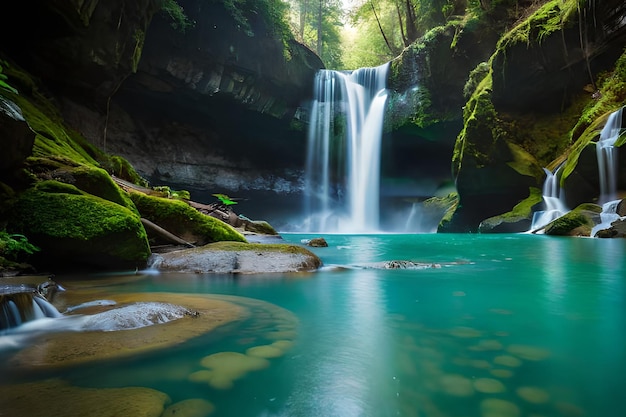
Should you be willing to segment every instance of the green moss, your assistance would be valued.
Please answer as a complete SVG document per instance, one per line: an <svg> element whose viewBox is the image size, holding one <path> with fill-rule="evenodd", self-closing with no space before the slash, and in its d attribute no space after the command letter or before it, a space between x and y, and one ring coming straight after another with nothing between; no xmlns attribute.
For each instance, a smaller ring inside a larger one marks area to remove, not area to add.
<svg viewBox="0 0 626 417"><path fill-rule="evenodd" d="M603 75L599 91L595 95L596 99L590 101L583 111L578 122L573 128L570 133L570 137L573 143L567 153L568 155L567 161L563 169L563 173L561 179L561 185L563 185L568 176L573 172L577 164L581 152L592 142L597 140L610 114L626 104L626 48L622 54L616 62L615 67L611 72ZM621 138L619 142L615 142L617 146L621 146L625 142Z"/></svg>
<svg viewBox="0 0 626 417"><path fill-rule="evenodd" d="M512 158L513 160L506 163L517 172L523 175L534 177L537 181L541 181L544 175L543 168L539 166L535 157L526 151L521 147L513 143L508 143L509 150L511 151Z"/></svg>
<svg viewBox="0 0 626 417"><path fill-rule="evenodd" d="M445 208L445 212L438 226L438 230L445 230L447 226L451 221L453 217L454 213L457 208L459 204L459 197L458 193L454 192L449 194L445 197L434 197L427 200L423 203L426 206L434 205Z"/></svg>
<svg viewBox="0 0 626 417"><path fill-rule="evenodd" d="M309 255L312 253L307 249L298 245L286 244L270 244L252 243L230 242L218 242L209 244L208 247L215 250L232 251L255 251L272 252L298 254Z"/></svg>
<svg viewBox="0 0 626 417"><path fill-rule="evenodd" d="M530 16L504 35L500 40L497 47L498 50L505 50L514 45L521 43L528 45L534 42L541 42L544 38L553 33L561 30L565 27L570 27L577 23L576 19L578 7L578 0L552 0L543 5Z"/></svg>
<svg viewBox="0 0 626 417"><path fill-rule="evenodd" d="M136 74L144 45L145 37L145 32L141 30L137 29L134 34L135 45L132 56L132 72Z"/></svg>
<svg viewBox="0 0 626 417"><path fill-rule="evenodd" d="M156 186L151 188L157 192L163 197L179 199L184 200L190 200L190 193L185 190L173 190L168 186Z"/></svg>
<svg viewBox="0 0 626 417"><path fill-rule="evenodd" d="M138 215L136 208L126 193L121 190L105 170L91 165L79 164L61 157L31 157L27 159L26 167L39 179L44 180L53 179L60 182L69 184L87 193L115 203L129 209ZM60 191L61 192L73 193L70 190Z"/></svg>
<svg viewBox="0 0 626 417"><path fill-rule="evenodd" d="M229 225L219 220L201 213L184 202L180 200L151 196L141 193L131 191L130 196L135 205L143 217L173 233L179 236L189 233L202 238L205 242L232 241L246 242L245 237Z"/></svg>
<svg viewBox="0 0 626 417"><path fill-rule="evenodd" d="M463 94L466 99L469 99L474 92L478 86L485 78L489 74L490 68L490 64L487 62L481 62L471 71L469 75L468 80L465 85L463 90Z"/></svg>
<svg viewBox="0 0 626 417"><path fill-rule="evenodd" d="M29 236L45 250L51 250L58 246L77 255L87 251L101 252L127 261L146 260L150 253L146 234L138 216L127 208L81 191L72 185L54 181L43 181L20 195L13 207L12 215L9 223L13 232L22 233Z"/></svg>
<svg viewBox="0 0 626 417"><path fill-rule="evenodd" d="M276 231L268 222L264 221L249 221L244 223L244 230L249 231L256 233L270 235L279 235Z"/></svg>
<svg viewBox="0 0 626 417"><path fill-rule="evenodd" d="M535 187L529 187L529 196L525 199L516 204L510 212L504 213L501 217L506 220L521 219L532 219L533 209L535 207L543 201L542 191Z"/></svg>
<svg viewBox="0 0 626 417"><path fill-rule="evenodd" d="M143 187L148 187L148 181L139 175L132 165L124 158L116 155L112 155L104 160L101 164L110 174L136 185Z"/></svg>
<svg viewBox="0 0 626 417"><path fill-rule="evenodd" d="M19 90L20 94L6 93L7 97L19 106L26 121L31 129L36 133L36 137L32 155L38 157L61 156L79 163L98 165L96 159L102 155L101 151L87 141L82 135L66 126L63 119L55 105L43 94L38 89L37 82L27 73L13 64L5 68L5 72L15 87Z"/></svg>
<svg viewBox="0 0 626 417"><path fill-rule="evenodd" d="M492 77L490 72L479 84L472 96L464 108L464 126L458 137L454 148L452 161L455 175L460 171L464 159L471 156L477 165L484 165L491 159L490 152L495 142L494 129L497 129L497 121L496 112L491 100Z"/></svg>
<svg viewBox="0 0 626 417"><path fill-rule="evenodd" d="M595 223L592 217L598 217L602 210L601 206L591 203L585 203L577 207L571 211L552 222L545 228L545 233L549 235L572 236L590 236L591 231L595 225Z"/></svg>

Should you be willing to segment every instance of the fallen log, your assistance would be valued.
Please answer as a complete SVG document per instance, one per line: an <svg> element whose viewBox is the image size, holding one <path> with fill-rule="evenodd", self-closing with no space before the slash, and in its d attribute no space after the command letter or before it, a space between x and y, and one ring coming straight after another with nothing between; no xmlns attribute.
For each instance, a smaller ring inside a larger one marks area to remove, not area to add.
<svg viewBox="0 0 626 417"><path fill-rule="evenodd" d="M193 244L182 239L166 230L152 222L144 218L141 218L141 221L144 227L155 233L164 239L170 242L177 244L186 246L192 248L196 247Z"/></svg>

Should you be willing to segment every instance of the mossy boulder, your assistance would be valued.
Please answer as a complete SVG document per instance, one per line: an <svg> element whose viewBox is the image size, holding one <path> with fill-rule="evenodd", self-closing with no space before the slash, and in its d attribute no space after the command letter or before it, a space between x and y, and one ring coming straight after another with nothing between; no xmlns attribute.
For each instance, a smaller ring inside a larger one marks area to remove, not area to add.
<svg viewBox="0 0 626 417"><path fill-rule="evenodd" d="M77 188L84 192L118 204L132 211L136 214L139 214L133 203L125 192L113 181L111 177L104 169L91 165L78 163L68 159L56 156L48 157L33 157L29 158L26 165L29 170L42 180L53 180L73 185Z"/></svg>
<svg viewBox="0 0 626 417"><path fill-rule="evenodd" d="M79 265L89 268L110 269L143 268L151 253L146 233L141 223L139 216L128 208L80 190L73 185L51 180L41 182L17 196L9 215L10 232L25 234L30 242L42 249L33 258L32 265L44 267L53 267L60 270L75 269Z"/></svg>
<svg viewBox="0 0 626 417"><path fill-rule="evenodd" d="M245 237L231 226L224 222L215 218L201 213L182 200L152 196L138 192L131 191L130 196L142 217L157 225L184 240L198 246L213 242L224 241L231 241L246 242ZM152 244L160 244L157 236L151 236Z"/></svg>
<svg viewBox="0 0 626 417"><path fill-rule="evenodd" d="M268 244L233 242L217 242L201 247L160 254L155 262L154 267L160 270L172 272L211 273L229 273L246 274L300 272L313 271L322 265L320 258L306 248L298 245L284 244Z"/></svg>
<svg viewBox="0 0 626 417"><path fill-rule="evenodd" d="M600 215L602 208L595 204L588 203L581 205L550 223L544 229L544 233L547 235L570 236L585 236L589 237L594 226L601 222Z"/></svg>

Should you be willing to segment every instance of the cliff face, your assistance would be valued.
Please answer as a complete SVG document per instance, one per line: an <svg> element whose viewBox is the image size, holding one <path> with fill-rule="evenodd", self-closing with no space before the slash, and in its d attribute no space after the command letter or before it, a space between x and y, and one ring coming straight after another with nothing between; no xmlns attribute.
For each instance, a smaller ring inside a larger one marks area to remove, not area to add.
<svg viewBox="0 0 626 417"><path fill-rule="evenodd" d="M508 212L533 194L532 188L541 189L545 175L542 168L554 169L562 162L570 158L570 181L578 174L578 181L569 183L571 208L584 202L596 201L599 195L598 179L588 176L589 172L599 172L594 158L579 158L581 133L599 117L606 117L606 113L617 109L626 103L626 92L623 88L623 71L614 69L623 53L626 36L626 7L621 1L611 0L601 4L591 3L580 6L574 1L549 1L501 38L488 64L488 71L476 80L477 87L464 109L464 126L456 142L453 160L453 171L459 196L459 206L450 221L443 225L442 231L476 231L483 220ZM524 231L529 229L531 212L527 211L525 220L509 231ZM626 189L626 178L620 177L619 188ZM601 83L608 76L614 79L608 83ZM595 137L587 135L586 145Z"/></svg>
<svg viewBox="0 0 626 417"><path fill-rule="evenodd" d="M307 133L298 120L298 108L309 99L315 72L323 66L319 58L305 47L286 36L258 11L243 15L245 26L219 2L192 0L178 1L193 26L183 31L172 27L172 21L159 7L160 2L153 0L129 2L123 0L82 2L58 0L53 2L41 2L16 13L16 19L38 21L34 34L25 29L5 52L46 84L58 101L67 122L95 145L109 153L124 156L145 177L155 184L182 185L192 191L220 192L236 195L288 193L300 191Z"/></svg>
<svg viewBox="0 0 626 417"><path fill-rule="evenodd" d="M65 121L103 151L123 156L151 183L181 186L200 196L219 192L250 199L238 205L242 213L259 218L269 218L261 208L278 195L283 209L298 209L306 144L306 124L300 107L308 101L315 72L324 65L312 52L285 36L259 10L236 16L219 1L179 0L193 26L183 31L172 28L172 21L161 9L162 1L39 0L16 4L11 16L17 25L0 28L6 40L0 52L39 78L46 90L39 91L61 108ZM428 174L440 188L455 182L459 202L452 216L441 224L439 231L477 231L484 220L507 213L526 198L536 198L544 178L543 166L553 169L566 160L562 184L566 189L571 206L596 199L598 191L593 143L608 113L626 104L624 48L626 41L626 6L619 0L580 4L573 0L522 2L540 6L503 35L483 21L460 19L430 32L392 61L389 79L390 97L386 125L389 159L382 162L383 176L419 179ZM622 158L619 187L626 189L626 159ZM20 126L24 147L31 142L28 130ZM20 147L10 150L21 158L29 152ZM272 224L281 214L274 204ZM530 204L522 217L529 224ZM524 231L522 223L506 231ZM30 86L19 85L25 95Z"/></svg>

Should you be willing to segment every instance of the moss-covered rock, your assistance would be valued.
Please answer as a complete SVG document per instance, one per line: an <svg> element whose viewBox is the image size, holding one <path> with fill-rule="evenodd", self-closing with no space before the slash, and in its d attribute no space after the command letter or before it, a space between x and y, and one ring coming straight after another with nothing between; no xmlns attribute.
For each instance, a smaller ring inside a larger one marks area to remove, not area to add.
<svg viewBox="0 0 626 417"><path fill-rule="evenodd" d="M94 268L111 269L143 268L151 252L145 231L138 216L128 208L82 191L72 185L52 180L42 182L18 195L9 214L8 231L26 235L32 243L42 249L34 258L33 264L69 270L77 265Z"/></svg>
<svg viewBox="0 0 626 417"><path fill-rule="evenodd" d="M247 221L244 218L243 225L243 229L250 232L267 235L278 235L278 232L274 228L274 227L267 222L262 220L252 221L253 220Z"/></svg>
<svg viewBox="0 0 626 417"><path fill-rule="evenodd" d="M80 190L84 192L104 199L120 205L132 211L136 214L139 214L133 203L125 192L120 189L104 169L91 165L77 163L71 160L53 156L48 157L32 157L28 159L26 166L29 170L39 178L43 180L53 180L73 185Z"/></svg>
<svg viewBox="0 0 626 417"><path fill-rule="evenodd" d="M246 242L245 237L231 226L215 218L202 214L185 202L180 200L151 196L141 193L131 191L130 196L141 216L188 242L198 245L203 245L210 242L231 241ZM154 243L159 243L156 236L150 236Z"/></svg>
<svg viewBox="0 0 626 417"><path fill-rule="evenodd" d="M148 181L139 175L133 166L123 157L116 155L111 155L106 161L102 163L109 173L133 184L144 187L148 187Z"/></svg>
<svg viewBox="0 0 626 417"><path fill-rule="evenodd" d="M545 235L572 236L590 236L592 230L595 225L600 223L600 215L602 208L595 204L588 203L578 206L573 210L555 220L547 225L544 229Z"/></svg>
<svg viewBox="0 0 626 417"><path fill-rule="evenodd" d="M508 212L526 198L528 187L541 188L543 176L542 167L555 168L569 156L561 178L562 184L574 170L588 144L598 133L599 123L589 132L590 121L582 122L588 112L598 114L599 110L583 111L585 106L603 96L602 90L596 91L594 85L588 86L599 73L615 65L609 103L594 104L590 107L614 109L621 98L620 75L623 71L622 58L615 62L623 50L623 43L615 42L611 37L623 30L623 25L608 25L605 32L592 30L593 23L586 16L596 13L613 22L617 16L609 11L620 5L614 0L602 5L588 4L580 5L574 0L547 2L502 37L489 61L490 71L485 75L484 68L477 70L467 87L478 84L465 107L463 128L457 139L453 159L453 167L460 199L459 205L449 224L451 231L475 231L482 220ZM593 160L590 153L584 158L588 164L580 169L566 192L570 206L593 200L593 194L598 189L594 183L592 169ZM592 31L597 44L589 45L585 51L580 50L580 30ZM574 143L583 130L586 137ZM488 229L492 225L490 220L483 225Z"/></svg>
<svg viewBox="0 0 626 417"><path fill-rule="evenodd" d="M322 263L319 257L305 247L288 244L267 244L232 242L217 242L200 247L161 254L154 266L160 270L181 272L204 273L234 273L243 274L296 272L311 271L320 267Z"/></svg>

